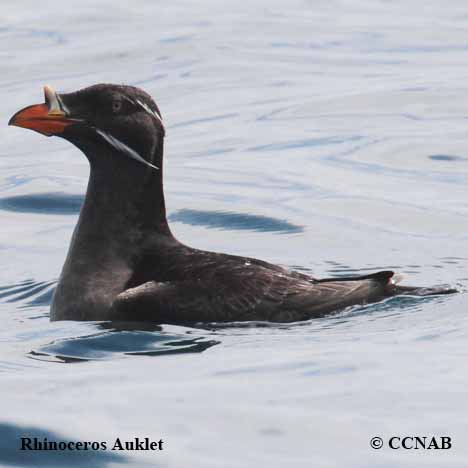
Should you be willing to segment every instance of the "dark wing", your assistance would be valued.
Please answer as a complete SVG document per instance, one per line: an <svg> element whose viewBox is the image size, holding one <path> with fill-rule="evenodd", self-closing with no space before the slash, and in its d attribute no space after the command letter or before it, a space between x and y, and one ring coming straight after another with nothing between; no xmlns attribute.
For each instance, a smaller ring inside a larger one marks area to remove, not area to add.
<svg viewBox="0 0 468 468"><path fill-rule="evenodd" d="M149 320L168 323L219 322L254 320L267 320L266 311L280 306L295 279L286 274L259 269L255 264L236 268L217 268L202 276L176 281L149 281L141 285L123 291L114 301L112 314L116 319L130 316L136 320Z"/></svg>
<svg viewBox="0 0 468 468"><path fill-rule="evenodd" d="M244 265L242 269L219 269L209 278L169 282L150 281L125 291L118 295L113 305L113 315L116 319L130 317L136 320L156 321L162 323L227 322L235 321L263 321L286 322L303 320L324 315L351 305L360 304L374 301L391 294L391 274L356 279L315 281L307 280L278 271L263 269L254 264L249 268Z"/></svg>
<svg viewBox="0 0 468 468"><path fill-rule="evenodd" d="M395 293L396 287L392 280L393 272L388 271L366 276L350 278L317 280L305 290L292 289L283 303L283 307L269 320L276 321L298 321L326 315L354 305L361 305L378 301Z"/></svg>

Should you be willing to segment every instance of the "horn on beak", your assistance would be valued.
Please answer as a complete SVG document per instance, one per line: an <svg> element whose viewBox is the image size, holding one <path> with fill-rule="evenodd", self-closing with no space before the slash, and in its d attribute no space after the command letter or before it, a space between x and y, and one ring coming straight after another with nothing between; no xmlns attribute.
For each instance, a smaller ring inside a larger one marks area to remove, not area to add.
<svg viewBox="0 0 468 468"><path fill-rule="evenodd" d="M59 96L51 87L46 85L44 88L45 103L29 106L15 113L8 123L10 125L21 127L33 130L47 136L58 135L62 134L66 127L81 120L69 118L69 113Z"/></svg>

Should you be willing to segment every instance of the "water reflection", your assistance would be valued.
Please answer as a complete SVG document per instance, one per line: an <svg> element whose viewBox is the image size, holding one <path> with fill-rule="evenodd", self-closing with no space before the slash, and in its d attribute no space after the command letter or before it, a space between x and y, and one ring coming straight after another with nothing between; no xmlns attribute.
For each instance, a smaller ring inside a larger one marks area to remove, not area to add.
<svg viewBox="0 0 468 468"><path fill-rule="evenodd" d="M158 356L172 354L199 353L220 343L218 340L207 339L203 336L193 337L187 337L188 333L168 333L160 326L152 323L142 322L108 322L95 324L99 331L89 335L70 338L59 339L30 352L29 357L33 359L56 362L69 363L96 360L103 360L119 358L126 356Z"/></svg>
<svg viewBox="0 0 468 468"><path fill-rule="evenodd" d="M303 231L303 227L284 220L265 216L240 213L217 211L208 211L189 209L182 209L170 215L169 220L175 222L180 222L195 226L203 226L226 230L245 230L263 232L298 233Z"/></svg>
<svg viewBox="0 0 468 468"><path fill-rule="evenodd" d="M453 155L439 154L435 154L437 155L432 155L428 156L429 159L437 161L451 162L456 161L462 161L468 159L466 158L461 156Z"/></svg>
<svg viewBox="0 0 468 468"><path fill-rule="evenodd" d="M186 209L181 209L170 215L168 220L196 226L227 230L244 230L266 232L277 232L298 233L304 230L302 226L296 225L285 220L266 216L243 213ZM74 194L66 194L57 192L43 193L5 197L0 199L0 209L3 210L24 213L49 214L66 215L79 213L85 196Z"/></svg>
<svg viewBox="0 0 468 468"><path fill-rule="evenodd" d="M19 307L24 308L44 306L50 305L55 288L56 280L42 281L36 281L32 279L28 279L19 283L10 285L0 286L0 301L7 303L20 303Z"/></svg>
<svg viewBox="0 0 468 468"><path fill-rule="evenodd" d="M38 467L79 467L77 466L99 468L108 466L111 463L127 463L129 460L127 456L118 453L101 450L36 450L38 451L21 450L21 438L28 438L32 439L37 438L40 443L46 439L50 442L61 442L80 441L78 437L55 432L36 426L24 426L8 423L0 423L0 466L7 466Z"/></svg>
<svg viewBox="0 0 468 468"><path fill-rule="evenodd" d="M0 209L10 211L25 213L54 214L73 214L78 213L85 197L79 195L51 192L53 193L43 193L5 197L0 199Z"/></svg>

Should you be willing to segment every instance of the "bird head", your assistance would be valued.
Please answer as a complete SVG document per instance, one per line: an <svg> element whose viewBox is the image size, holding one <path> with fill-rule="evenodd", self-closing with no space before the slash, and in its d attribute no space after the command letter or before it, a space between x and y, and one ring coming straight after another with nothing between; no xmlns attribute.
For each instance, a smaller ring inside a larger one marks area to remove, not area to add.
<svg viewBox="0 0 468 468"><path fill-rule="evenodd" d="M129 158L151 170L158 170L161 162L156 155L162 153L156 149L162 148L165 130L159 109L151 97L145 92L136 87L110 84L99 84L75 92L59 94L49 86L44 87L45 102L27 107L19 111L10 119L8 124L33 130L47 136L56 136L66 139L82 150L93 164L105 165L121 158Z"/></svg>

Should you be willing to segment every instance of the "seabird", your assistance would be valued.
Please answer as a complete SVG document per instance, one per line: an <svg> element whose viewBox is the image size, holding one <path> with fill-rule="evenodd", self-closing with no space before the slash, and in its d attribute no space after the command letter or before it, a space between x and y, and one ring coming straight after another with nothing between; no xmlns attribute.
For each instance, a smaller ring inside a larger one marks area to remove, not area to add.
<svg viewBox="0 0 468 468"><path fill-rule="evenodd" d="M288 322L305 320L326 315L349 306L374 302L399 294L430 295L456 292L444 287L424 288L400 286L393 271L382 271L364 276L319 279L256 259L194 249L179 242L172 234L167 221L163 187L163 148L165 129L159 108L147 93L135 87L109 84L99 84L75 92L58 94L49 86L44 87L45 103L26 107L12 117L8 124L30 129L48 136L58 136L71 142L85 154L90 164L90 175L86 196L54 296L50 314L51 320L86 320L95 321L122 320L178 323L253 321Z"/></svg>

